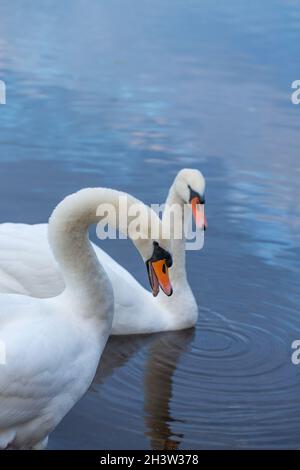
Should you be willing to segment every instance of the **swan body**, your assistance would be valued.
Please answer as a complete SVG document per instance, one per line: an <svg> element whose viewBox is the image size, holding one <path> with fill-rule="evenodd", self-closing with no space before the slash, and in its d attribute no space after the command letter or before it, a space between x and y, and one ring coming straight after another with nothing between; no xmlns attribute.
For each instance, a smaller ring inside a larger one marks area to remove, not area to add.
<svg viewBox="0 0 300 470"><path fill-rule="evenodd" d="M39 449L46 447L49 434L86 391L93 380L99 360L111 330L114 311L114 298L111 283L103 267L96 256L88 238L88 226L95 221L96 207L103 201L112 201L116 206L118 192L102 188L83 190L66 198L54 211L50 219L48 229L49 244L54 258L63 278L62 291L50 298L29 297L25 287L15 279L13 286L19 289L21 294L0 294L0 341L5 353L0 364L0 449L12 448ZM32 259L32 274L35 282L38 278L38 269L44 265L37 257L43 241L32 238L32 253L37 254ZM145 260L153 248L151 239L146 243L136 239L135 244ZM42 230L46 238L46 229L38 226L38 230ZM47 247L47 257L53 262ZM130 198L130 202L138 202L134 198ZM11 278L7 272L6 282ZM43 272L48 275L51 269Z"/></svg>
<svg viewBox="0 0 300 470"><path fill-rule="evenodd" d="M99 247L92 244L98 259L105 269L114 290L115 310L111 335L138 334L172 330L178 330L194 326L198 317L198 307L187 278L185 263L185 238L183 233L181 240L171 240L174 264L170 272L170 278L175 292L170 298L161 294L155 298L125 269ZM4 223L0 225L0 292L15 292L40 297L56 295L64 289L64 282L49 247L47 239L47 224L32 225ZM190 201L190 188L203 196L205 188L205 181L203 176L198 170L190 169L184 169L179 172L170 189L167 199L162 221L164 226L169 225L168 209L177 204L182 207ZM170 229L171 235L176 229L172 225Z"/></svg>
<svg viewBox="0 0 300 470"><path fill-rule="evenodd" d="M0 299L1 325L0 339L6 350L6 364L0 365L0 449L13 448L41 448L46 445L49 434L85 392L92 381L101 354L109 334L109 314L106 321L107 325L104 331L95 319L87 321L80 317L82 313L79 308L71 311L75 321L70 321L66 308L68 301L61 299L34 299L16 295L2 295Z"/></svg>

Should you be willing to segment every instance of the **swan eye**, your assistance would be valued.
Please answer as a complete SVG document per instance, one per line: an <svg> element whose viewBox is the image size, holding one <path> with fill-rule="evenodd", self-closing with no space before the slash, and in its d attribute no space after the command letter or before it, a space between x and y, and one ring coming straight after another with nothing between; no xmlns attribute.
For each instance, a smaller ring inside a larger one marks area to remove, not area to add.
<svg viewBox="0 0 300 470"><path fill-rule="evenodd" d="M190 195L189 202L191 203L193 200L196 201L197 204L205 204L205 194L201 195L197 192L191 188L192 187L188 185L188 187L190 191Z"/></svg>
<svg viewBox="0 0 300 470"><path fill-rule="evenodd" d="M168 269L172 264L172 258L169 252L160 247L158 242L153 242L154 249L152 255L150 259L146 261L147 270L151 288L154 296L158 296L160 287L167 296L171 296L173 291L169 277Z"/></svg>
<svg viewBox="0 0 300 470"><path fill-rule="evenodd" d="M170 268L172 266L173 262L171 254L166 250L161 247L157 241L153 241L153 248L154 246L152 257L147 261L152 261L165 260L165 266L166 268Z"/></svg>

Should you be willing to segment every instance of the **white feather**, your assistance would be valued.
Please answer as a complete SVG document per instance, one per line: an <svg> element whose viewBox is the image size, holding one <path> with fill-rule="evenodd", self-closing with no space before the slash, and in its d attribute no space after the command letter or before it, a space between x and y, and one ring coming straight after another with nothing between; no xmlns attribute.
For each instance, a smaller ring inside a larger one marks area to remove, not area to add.
<svg viewBox="0 0 300 470"><path fill-rule="evenodd" d="M174 261L173 266L170 270L170 276L174 290L173 296L167 297L161 292L156 299L125 269L99 247L93 244L98 260L104 268L113 286L115 302L115 313L113 323L112 334L134 334L183 329L193 326L197 322L198 308L187 279L185 264L185 237L181 240L173 240L172 252ZM63 290L64 286L63 278L51 252L47 239L47 225L4 224L0 226L0 292L26 293L38 297L46 297L56 295ZM203 176L198 170L188 169L183 169L177 175L170 189L166 204L170 206L175 203L182 206L189 202L189 186L203 195L205 188L205 181ZM169 222L163 218L163 225Z"/></svg>
<svg viewBox="0 0 300 470"><path fill-rule="evenodd" d="M119 195L117 191L100 188L83 190L65 199L53 212L48 227L50 247L46 238L47 226L33 226L6 224L2 226L1 237L2 279L6 288L12 292L19 288L21 293L52 297L41 298L6 293L0 295L0 341L4 349L5 362L0 365L0 448L45 448L49 434L86 391L91 383L104 347L111 330L114 308L114 300L112 287L103 267L95 255L87 236L87 226L94 221L97 206L104 200L116 201ZM149 240L140 249L142 256L146 256L153 242ZM128 196L129 203L139 202ZM16 277L12 274L17 266ZM57 272L61 273L57 279Z"/></svg>

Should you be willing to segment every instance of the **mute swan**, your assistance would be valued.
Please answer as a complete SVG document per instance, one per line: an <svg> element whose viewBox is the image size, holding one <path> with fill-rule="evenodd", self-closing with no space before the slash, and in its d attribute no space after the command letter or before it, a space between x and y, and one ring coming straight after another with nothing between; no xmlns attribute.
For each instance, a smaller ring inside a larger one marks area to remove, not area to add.
<svg viewBox="0 0 300 470"><path fill-rule="evenodd" d="M53 212L48 226L50 247L59 266L66 286L63 292L56 297L44 299L12 294L0 294L0 340L4 354L1 356L0 373L0 449L12 448L41 449L46 447L49 434L86 391L91 383L97 368L98 362L111 330L114 307L113 289L104 269L97 259L88 238L88 226L97 220L96 211L99 203L108 202L119 211L118 202L119 192L103 188L82 190L64 199ZM161 279L155 263L160 262L160 256L165 257L167 265L171 266L171 257L163 247L167 242L150 239L147 232L145 239L132 240L149 267L158 278L169 296L172 291L168 283L168 270L166 265ZM147 217L151 215L151 210L132 197L128 196L128 208L137 202Z"/></svg>
<svg viewBox="0 0 300 470"><path fill-rule="evenodd" d="M170 278L174 288L173 297L159 296L155 298L126 270L101 249L97 245L93 245L99 261L103 264L114 289L115 305L112 333L117 335L147 333L172 330L178 330L194 326L198 317L198 309L197 304L187 279L185 263L185 237L183 232L181 239L172 239L172 253L174 260L174 265L170 273ZM0 225L0 292L14 292L41 297L55 295L63 289L64 284L47 242L47 224L30 225L9 223ZM182 169L177 175L169 191L163 216L163 226L168 228L170 218L169 213L175 203L183 208L185 204L190 204L196 222L200 229L207 227L204 211L204 203L205 179L200 171L193 169ZM170 234L174 234L178 220L171 219Z"/></svg>

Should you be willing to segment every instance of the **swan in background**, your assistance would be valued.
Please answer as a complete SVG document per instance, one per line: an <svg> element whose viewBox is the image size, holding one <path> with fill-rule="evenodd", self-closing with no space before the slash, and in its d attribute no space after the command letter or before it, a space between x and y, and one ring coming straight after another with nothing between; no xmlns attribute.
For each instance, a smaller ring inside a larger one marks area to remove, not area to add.
<svg viewBox="0 0 300 470"><path fill-rule="evenodd" d="M114 299L112 286L103 266L99 262L88 238L88 226L97 221L97 209L100 203L111 203L119 212L119 192L103 188L82 190L64 199L54 211L50 219L48 228L49 244L63 277L65 288L58 296L45 299L31 297L23 295L0 294L0 341L5 354L0 365L0 449L12 448L41 449L46 447L49 435L62 419L87 390L93 379L101 355L111 330L114 308ZM140 238L134 240L129 230L129 235L145 261L149 270L159 277L156 282L161 283L169 296L172 291L167 281L168 271L166 266L161 279L156 263L161 263L160 256L166 257L164 263L171 264L171 255L163 248L167 243L159 239L151 240L148 233L142 233ZM131 196L127 196L128 211L133 204L138 204L149 221L151 210Z"/></svg>
<svg viewBox="0 0 300 470"><path fill-rule="evenodd" d="M182 208L188 203L199 230L205 229L207 225L204 211L205 197L205 180L201 172L195 169L182 169L177 175L169 191L162 220L163 226L171 235L171 245L174 265L170 273L171 282L175 290L171 297L157 295L158 291L157 283L152 285L154 297L127 271L97 245L93 245L98 259L105 269L114 289L115 305L115 312L113 322L112 335L151 333L162 331L178 330L194 326L198 317L198 307L187 278L185 258L185 248L186 240L182 221L170 216L174 204ZM40 297L57 295L64 287L63 279L53 257L47 241L47 224L30 225L5 223L0 225L0 292L9 292L20 293ZM183 229L178 240L172 234L178 232L178 227Z"/></svg>

